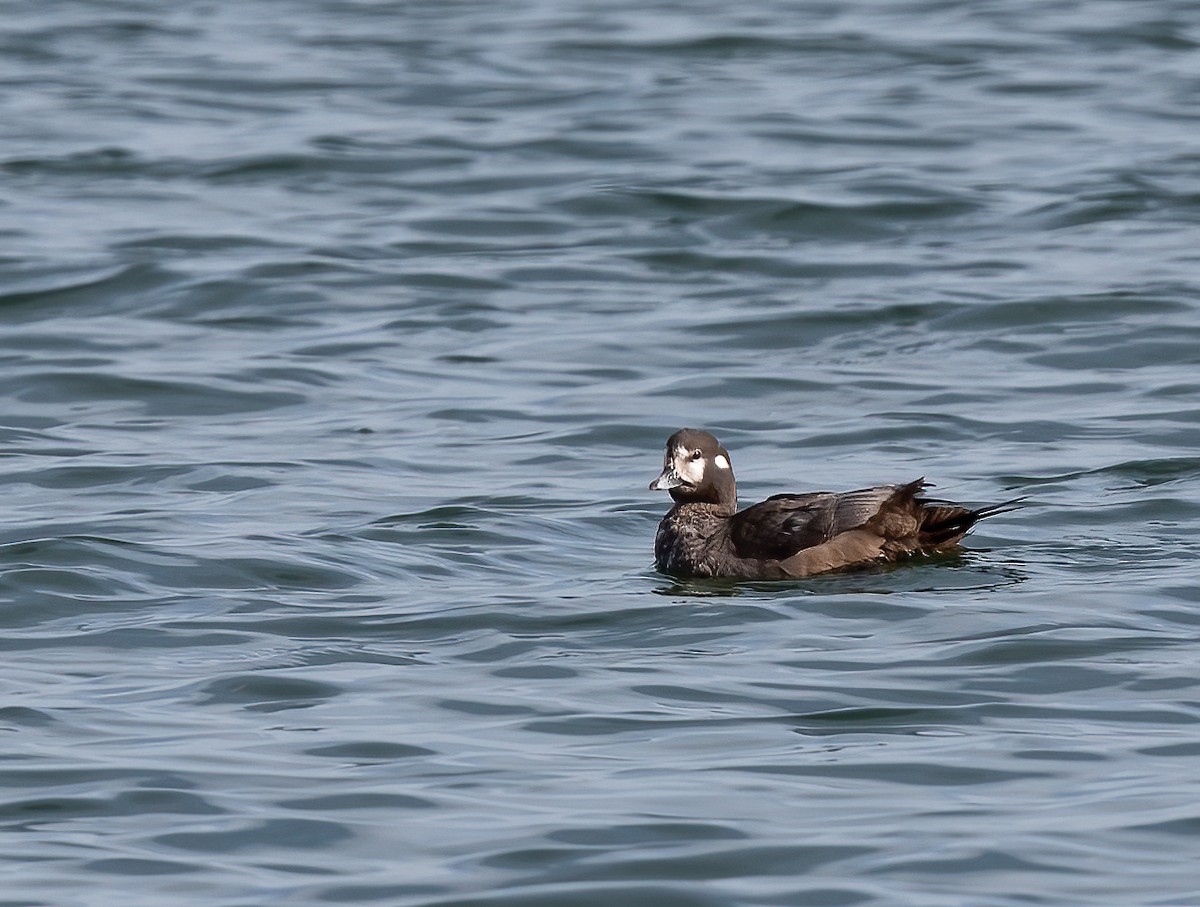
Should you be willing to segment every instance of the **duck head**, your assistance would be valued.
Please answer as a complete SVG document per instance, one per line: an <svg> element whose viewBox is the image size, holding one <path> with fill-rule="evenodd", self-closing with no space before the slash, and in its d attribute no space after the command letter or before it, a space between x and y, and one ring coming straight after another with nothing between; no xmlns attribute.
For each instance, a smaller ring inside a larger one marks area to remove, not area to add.
<svg viewBox="0 0 1200 907"><path fill-rule="evenodd" d="M736 506L736 485L728 452L712 434L698 429L683 428L674 433L666 442L663 471L659 477L648 487L652 490L667 490L677 503L707 503L721 505L732 513Z"/></svg>

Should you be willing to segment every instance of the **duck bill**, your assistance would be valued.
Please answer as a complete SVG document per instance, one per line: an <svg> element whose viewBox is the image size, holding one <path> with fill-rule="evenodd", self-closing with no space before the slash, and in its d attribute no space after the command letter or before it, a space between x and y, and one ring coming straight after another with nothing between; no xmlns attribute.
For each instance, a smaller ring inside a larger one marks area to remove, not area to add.
<svg viewBox="0 0 1200 907"><path fill-rule="evenodd" d="M660 476L649 485L649 490L655 490L666 491L681 486L684 482L675 471L672 467L666 467Z"/></svg>

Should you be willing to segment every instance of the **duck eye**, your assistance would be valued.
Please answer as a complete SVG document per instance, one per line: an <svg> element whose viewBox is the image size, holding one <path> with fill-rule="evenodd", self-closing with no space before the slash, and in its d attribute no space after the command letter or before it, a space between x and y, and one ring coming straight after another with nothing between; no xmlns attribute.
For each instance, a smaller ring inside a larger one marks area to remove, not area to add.
<svg viewBox="0 0 1200 907"><path fill-rule="evenodd" d="M702 457L702 450L697 449L692 452L691 457L692 461L700 460Z"/></svg>

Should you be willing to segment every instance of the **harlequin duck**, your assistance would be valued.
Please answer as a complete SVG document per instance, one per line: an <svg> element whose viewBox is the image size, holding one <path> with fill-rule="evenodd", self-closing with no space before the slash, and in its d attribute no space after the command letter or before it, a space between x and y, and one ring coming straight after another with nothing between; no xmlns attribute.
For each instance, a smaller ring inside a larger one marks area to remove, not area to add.
<svg viewBox="0 0 1200 907"><path fill-rule="evenodd" d="M679 578L718 577L753 579L782 579L803 577L835 570L891 562L907 556L952 550L978 520L1013 508L1017 501L976 509L921 496L928 484L922 479L900 485L886 485L842 493L779 494L737 512L736 487L729 453L710 432L685 427L667 440L662 474L648 487L668 491L676 503L659 524L655 542L656 569Z"/></svg>

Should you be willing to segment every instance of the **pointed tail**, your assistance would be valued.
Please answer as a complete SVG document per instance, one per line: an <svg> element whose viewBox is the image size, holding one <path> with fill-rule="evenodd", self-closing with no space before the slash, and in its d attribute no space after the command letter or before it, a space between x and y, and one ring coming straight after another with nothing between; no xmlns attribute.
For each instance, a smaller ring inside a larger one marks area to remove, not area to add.
<svg viewBox="0 0 1200 907"><path fill-rule="evenodd" d="M993 505L973 509L942 501L926 500L923 510L919 536L923 547L938 549L954 546L978 521L989 517L1019 509L1026 498L1015 498Z"/></svg>

